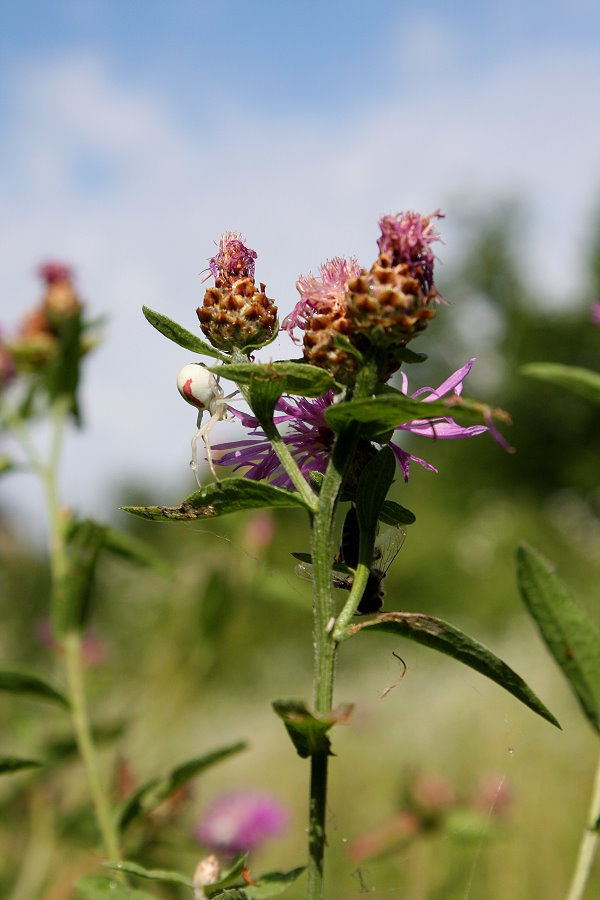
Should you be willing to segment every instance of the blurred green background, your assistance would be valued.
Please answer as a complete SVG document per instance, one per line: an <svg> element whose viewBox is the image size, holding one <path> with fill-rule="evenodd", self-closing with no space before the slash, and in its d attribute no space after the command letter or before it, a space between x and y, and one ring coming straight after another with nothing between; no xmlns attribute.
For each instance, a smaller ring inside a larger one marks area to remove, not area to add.
<svg viewBox="0 0 600 900"><path fill-rule="evenodd" d="M481 353L465 392L511 411L513 426L502 431L517 453L507 454L488 436L461 442L414 441L410 448L440 468L437 476L413 466L408 484L396 482L393 496L418 516L386 580L386 608L429 612L452 622L489 646L523 676L563 724L559 732L477 674L422 647L383 636L362 636L340 648L336 699L356 704L348 725L334 729L328 820L328 897L351 899L369 893L417 900L560 898L565 895L587 811L598 744L524 611L516 587L514 556L517 543L524 539L555 561L561 577L598 624L600 620L600 417L589 403L520 376L519 365L543 359L600 369L600 328L591 324L589 302L600 295L600 232L596 223L581 254L585 288L574 295L565 272L564 305L550 313L521 276L522 210L508 203L489 215L464 215L464 257L438 281L449 300L415 348L429 353L429 362L409 369L410 386L435 385L468 357L475 339ZM304 863L308 764L297 757L269 702L277 698L311 698L311 586L296 577L290 550L308 550L308 525L300 512L279 511L190 524L151 524L118 515L114 522L147 541L173 567L170 576L142 573L107 557L97 579L87 681L94 722L102 735L102 763L114 793L221 745L247 738L249 749L198 778L188 796L129 833L128 855L150 865L193 870L202 853L192 831L213 797L232 787L266 788L290 806L290 829L252 856L252 875L270 868L289 868ZM43 900L67 899L73 880L98 865L88 848L95 835L81 766L73 759L62 713L0 695L3 753L55 759L48 773L15 775L0 782L0 896L11 896L24 872L39 874ZM48 566L43 551L19 538L6 518L0 532L1 653L3 661L60 679L55 653L39 639L39 624L48 615ZM380 858L358 859L356 839L378 831L405 807L416 780L439 775L454 789L458 800L453 814ZM178 487L158 477L153 484L115 484L113 505L175 503L193 489L191 474ZM382 699L381 694L403 671L393 651L406 663L405 677ZM600 893L600 870L597 863L587 895ZM491 778L500 786L482 801L482 784ZM156 897L186 896L176 888L156 888ZM286 892L290 900L303 896L303 883Z"/></svg>

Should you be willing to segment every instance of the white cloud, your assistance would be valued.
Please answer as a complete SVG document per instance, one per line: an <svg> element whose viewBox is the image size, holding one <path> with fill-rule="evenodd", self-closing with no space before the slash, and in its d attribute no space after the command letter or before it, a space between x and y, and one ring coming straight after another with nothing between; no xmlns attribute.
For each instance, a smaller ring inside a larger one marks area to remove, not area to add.
<svg viewBox="0 0 600 900"><path fill-rule="evenodd" d="M316 117L254 117L233 102L218 123L203 109L193 109L193 125L177 118L163 99L122 83L103 59L80 56L21 69L13 85L18 109L2 149L0 241L4 276L4 324L14 322L36 299L30 272L39 259L57 257L75 263L92 312L110 311L106 345L89 360L84 390L89 429L68 450L67 500L88 509L97 502L105 514L104 486L125 472L154 481L184 479L195 414L177 398L174 378L189 355L155 334L139 313L142 303L161 310L193 329L202 289L198 275L223 229L241 229L259 253L258 277L266 280L283 313L292 307L296 277L330 255L355 253L368 262L374 251L378 215L409 206L430 212L449 198L523 194L532 204L535 231L523 265L547 286L570 284L600 184L600 123L590 110L598 73L596 61L571 52L547 54L531 52L498 65L473 82L458 67L456 45L439 35L438 56L449 72L423 84L417 76L407 91L406 70L390 71L386 95L346 116ZM100 187L81 164L91 157L101 176ZM442 253L449 259L458 249L448 245Z"/></svg>

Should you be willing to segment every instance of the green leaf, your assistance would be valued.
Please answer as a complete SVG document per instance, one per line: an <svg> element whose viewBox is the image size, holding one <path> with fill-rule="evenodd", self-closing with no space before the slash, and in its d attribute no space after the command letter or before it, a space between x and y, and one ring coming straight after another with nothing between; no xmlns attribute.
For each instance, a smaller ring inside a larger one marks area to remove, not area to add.
<svg viewBox="0 0 600 900"><path fill-rule="evenodd" d="M211 345L205 342L195 335L166 316L143 305L142 310L145 317L153 327L170 340L182 347L191 351L218 359L225 360L228 358L222 354Z"/></svg>
<svg viewBox="0 0 600 900"><path fill-rule="evenodd" d="M521 545L517 552L517 574L521 595L547 646L568 681L592 727L600 733L600 635L585 611L569 594L555 574L550 563L528 545Z"/></svg>
<svg viewBox="0 0 600 900"><path fill-rule="evenodd" d="M401 526L413 524L416 520L416 516L413 512L394 501L386 500L383 504L379 516L379 520L386 524L394 526Z"/></svg>
<svg viewBox="0 0 600 900"><path fill-rule="evenodd" d="M54 324L58 342L57 350L41 370L43 374L43 382L53 403L60 398L65 398L69 406L69 410L79 423L79 415L77 399L77 391L80 374L80 363L82 355L82 335L83 327L81 309L69 315L60 316Z"/></svg>
<svg viewBox="0 0 600 900"><path fill-rule="evenodd" d="M600 373L579 367L544 362L528 364L520 368L521 374L546 382L563 387L595 403L600 405Z"/></svg>
<svg viewBox="0 0 600 900"><path fill-rule="evenodd" d="M217 881L211 883L204 888L206 895L210 898L219 897L226 888L234 886L234 882L238 881L247 865L248 853L241 852L236 855L229 865L222 870L220 876Z"/></svg>
<svg viewBox="0 0 600 900"><path fill-rule="evenodd" d="M241 890L236 888L222 890L216 894L209 894L210 898L216 900L250 900L249 894L245 890Z"/></svg>
<svg viewBox="0 0 600 900"><path fill-rule="evenodd" d="M364 359L363 354L344 336L339 333L335 335L334 342L335 346L353 355L359 362L362 366Z"/></svg>
<svg viewBox="0 0 600 900"><path fill-rule="evenodd" d="M193 885L192 880L187 876L176 871L159 869L148 869L132 861L126 860L120 861L108 861L104 863L105 867L149 880L183 885L192 889Z"/></svg>
<svg viewBox="0 0 600 900"><path fill-rule="evenodd" d="M396 469L396 462L394 454L389 446L384 446L366 465L361 474L356 494L356 509L360 532L360 550L359 561L369 568L372 564L374 545L378 522L385 499L393 481Z"/></svg>
<svg viewBox="0 0 600 900"><path fill-rule="evenodd" d="M9 774L24 770L24 769L39 768L44 764L38 761L10 756L0 756L0 774Z"/></svg>
<svg viewBox="0 0 600 900"><path fill-rule="evenodd" d="M268 507L306 507L299 494L276 487L266 483L243 478L228 478L208 485L190 495L179 506L173 507L156 506L142 507L123 507L124 511L139 517L155 521L188 521L219 516L245 509Z"/></svg>
<svg viewBox="0 0 600 900"><path fill-rule="evenodd" d="M48 764L59 764L67 761L78 755L79 751L75 737L70 733L66 736L50 739L44 743L44 754L48 759ZM124 721L110 724L92 727L92 738L95 745L105 744L123 735L127 726Z"/></svg>
<svg viewBox="0 0 600 900"><path fill-rule="evenodd" d="M27 695L43 701L55 703L67 709L69 708L69 702L65 696L39 677L33 674L4 670L0 672L0 691L4 691Z"/></svg>
<svg viewBox="0 0 600 900"><path fill-rule="evenodd" d="M0 457L0 476L14 470L18 467L9 456L4 455Z"/></svg>
<svg viewBox="0 0 600 900"><path fill-rule="evenodd" d="M247 748L247 744L243 741L232 745L224 747L188 761L176 767L165 777L152 779L141 786L127 799L117 815L117 826L120 831L124 831L134 819L152 810L178 789L207 769L227 758Z"/></svg>
<svg viewBox="0 0 600 900"><path fill-rule="evenodd" d="M380 614L371 619L352 626L347 630L350 637L362 630L384 632L408 638L450 656L484 675L504 688L531 709L551 723L560 727L556 719L532 691L523 679L486 647L443 620L428 615L417 613L389 612Z"/></svg>
<svg viewBox="0 0 600 900"><path fill-rule="evenodd" d="M383 504L379 517L380 521L386 524L394 526L399 526L412 524L416 521L416 517L413 512L394 501L386 500ZM309 473L309 478L311 486L319 494L324 479L323 473L314 471ZM354 490L349 490L347 486L344 486L340 498L340 502L354 502L356 494Z"/></svg>
<svg viewBox="0 0 600 900"><path fill-rule="evenodd" d="M428 358L428 354L416 352L407 347L399 347L394 352L395 357L408 364L416 364L425 362Z"/></svg>
<svg viewBox="0 0 600 900"><path fill-rule="evenodd" d="M273 333L265 340L258 343L249 343L244 345L243 352L248 353L255 350L261 349L269 345L274 342L277 337L279 333L279 322L277 321L274 328Z"/></svg>
<svg viewBox="0 0 600 900"><path fill-rule="evenodd" d="M82 900L155 900L155 896L147 892L131 888L120 880L108 874L98 873L89 874L78 880L75 887Z"/></svg>
<svg viewBox="0 0 600 900"><path fill-rule="evenodd" d="M115 554L137 565L151 569L162 575L170 575L173 567L153 546L127 533L106 525L104 532L104 548Z"/></svg>
<svg viewBox="0 0 600 900"><path fill-rule="evenodd" d="M409 421L448 417L458 415L469 420L482 421L488 416L508 421L507 414L501 410L491 409L477 402L453 395L445 400L426 402L413 399L399 392L381 394L373 398L353 400L332 405L325 412L325 420L336 433L355 422L361 425L360 433L364 437L373 439L394 428ZM432 436L435 436L435 423L431 423Z"/></svg>
<svg viewBox="0 0 600 900"><path fill-rule="evenodd" d="M328 390L337 387L336 383L332 376L324 369L301 362L289 361L278 361L263 364L255 363L236 363L213 367L208 367L209 371L240 384L248 385L259 383L275 386L279 392L279 396L284 393L308 397L320 397Z"/></svg>
<svg viewBox="0 0 600 900"><path fill-rule="evenodd" d="M353 709L351 704L340 706L329 713L319 714L311 712L303 701L274 701L272 705L275 712L283 721L294 746L300 757L305 758L322 753L330 753L330 743L327 733L335 724L343 724L347 722Z"/></svg>
<svg viewBox="0 0 600 900"><path fill-rule="evenodd" d="M286 872L279 872L277 871L265 873L256 878L257 886L249 885L244 886L244 890L247 896L256 900L267 900L272 897L277 896L284 892L304 871L306 867L302 866Z"/></svg>
<svg viewBox="0 0 600 900"><path fill-rule="evenodd" d="M80 631L84 629L89 619L91 594L98 556L104 542L105 534L105 527L89 519L76 523L67 542L67 569L62 578L55 583L51 599L51 615L54 634L59 638L73 630Z"/></svg>

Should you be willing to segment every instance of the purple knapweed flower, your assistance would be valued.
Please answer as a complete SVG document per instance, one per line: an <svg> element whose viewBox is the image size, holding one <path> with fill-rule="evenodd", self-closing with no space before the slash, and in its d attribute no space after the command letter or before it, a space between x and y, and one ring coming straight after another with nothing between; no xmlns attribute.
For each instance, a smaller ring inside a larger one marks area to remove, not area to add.
<svg viewBox="0 0 600 900"><path fill-rule="evenodd" d="M312 401L306 398L282 397L276 405L275 424L288 424L290 431L281 437L307 481L311 472L325 472L329 459L335 436L325 420L325 412L333 402L333 390ZM255 417L243 415L230 407L232 412L252 431L248 438L212 446L214 451L226 451L216 463L221 466L233 466L234 470L249 467L243 476L255 480L268 480L276 486L292 488L292 484ZM395 433L407 432L424 437L439 439L460 439L479 435L492 429L487 425L460 426L450 415L431 419L419 419L406 422L393 429ZM476 359L472 358L442 383L438 388L424 387L409 395L406 375L402 372L402 393L426 403L441 399L451 392L460 397L464 381ZM436 468L421 458L409 453L390 440L389 444L403 473L404 480L408 481L410 462L414 461L429 470L437 472Z"/></svg>
<svg viewBox="0 0 600 900"><path fill-rule="evenodd" d="M594 324L600 325L600 302L594 302L591 306L591 310L592 320Z"/></svg>
<svg viewBox="0 0 600 900"><path fill-rule="evenodd" d="M392 266L403 264L409 265L410 273L418 280L426 295L433 288L433 270L435 257L430 244L441 239L432 220L445 217L438 209L428 216L423 216L413 211L403 212L393 215L385 215L379 221L381 235L377 242L380 253L385 253L390 259Z"/></svg>
<svg viewBox="0 0 600 900"><path fill-rule="evenodd" d="M245 245L242 235L236 232L227 231L220 237L218 253L209 260L209 270L202 280L206 280L212 275L226 284L230 284L242 278L254 278L255 268L256 252Z"/></svg>
<svg viewBox="0 0 600 900"><path fill-rule="evenodd" d="M199 842L211 849L231 854L255 849L261 845L269 838L277 836L285 829L289 816L283 804L271 795L263 792L248 790L238 790L219 796L210 807L196 830L196 836Z"/></svg>
<svg viewBox="0 0 600 900"><path fill-rule="evenodd" d="M306 398L281 397L275 407L277 413L274 417L275 425L287 424L291 430L281 438L287 446L304 476L308 479L311 471L325 472L335 436L325 421L325 411L333 402L333 390L314 400ZM291 483L271 445L255 417L242 414L230 407L230 411L239 418L251 431L250 438L214 445L213 450L226 451L216 463L221 466L233 466L235 470L248 466L245 477L255 480L268 480L276 486L291 487Z"/></svg>
<svg viewBox="0 0 600 900"><path fill-rule="evenodd" d="M336 257L319 266L320 275L301 275L296 283L296 287L300 295L300 299L292 311L282 322L281 329L287 332L295 343L300 343L293 333L295 328L305 330L307 322L316 314L326 312L330 313L344 307L346 286L350 279L359 275L361 270L357 259L353 257L347 259Z"/></svg>
<svg viewBox="0 0 600 900"><path fill-rule="evenodd" d="M395 432L406 431L426 437L438 439L458 439L476 436L491 429L487 425L461 426L450 417L431 419L415 420L404 423L395 428ZM469 373L476 358L472 358L463 366L450 375L438 388L423 387L409 395L413 399L422 399L423 403L438 401L452 391L457 398L462 392L463 382ZM437 472L436 468L422 459L406 452L390 440L389 445L395 455L404 475L404 480L408 482L410 461L413 461L432 471ZM401 387L402 393L408 396L408 380L405 373L401 372L402 383Z"/></svg>

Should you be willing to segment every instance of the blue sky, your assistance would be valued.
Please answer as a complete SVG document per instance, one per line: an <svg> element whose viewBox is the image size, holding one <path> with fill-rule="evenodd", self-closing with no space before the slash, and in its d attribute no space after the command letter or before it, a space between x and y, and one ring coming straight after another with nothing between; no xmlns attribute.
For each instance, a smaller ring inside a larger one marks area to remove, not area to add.
<svg viewBox="0 0 600 900"><path fill-rule="evenodd" d="M425 213L444 208L442 260L452 261L460 252L455 218L465 204L484 209L507 197L521 197L530 211L523 255L527 270L554 303L581 254L600 193L600 7L595 0L555 0L551 2L311 2L106 2L78 0L22 2L0 9L0 255L3 277L2 325L8 332L39 295L33 271L40 259L61 258L73 264L92 313L109 313L105 344L88 363L84 391L88 428L69 442L67 493L72 504L103 506L106 483L128 476L184 484L195 417L174 392L175 377L188 355L156 336L139 314L143 302L192 327L203 290L198 276L223 229L241 230L259 254L257 274L286 313L294 303L294 280L329 256L355 254L368 265L372 260L380 214L412 207ZM2 487L11 503L17 490L36 491L23 476L16 488ZM290 356L293 348L282 343L274 352Z"/></svg>

